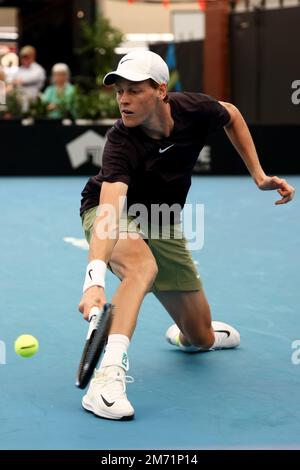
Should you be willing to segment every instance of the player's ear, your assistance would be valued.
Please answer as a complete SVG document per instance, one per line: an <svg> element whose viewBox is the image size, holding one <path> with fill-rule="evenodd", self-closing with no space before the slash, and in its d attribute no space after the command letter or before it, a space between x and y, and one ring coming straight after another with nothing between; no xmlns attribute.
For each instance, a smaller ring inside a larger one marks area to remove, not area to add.
<svg viewBox="0 0 300 470"><path fill-rule="evenodd" d="M159 86L159 96L162 101L166 98L167 94L167 85L165 83L161 83Z"/></svg>

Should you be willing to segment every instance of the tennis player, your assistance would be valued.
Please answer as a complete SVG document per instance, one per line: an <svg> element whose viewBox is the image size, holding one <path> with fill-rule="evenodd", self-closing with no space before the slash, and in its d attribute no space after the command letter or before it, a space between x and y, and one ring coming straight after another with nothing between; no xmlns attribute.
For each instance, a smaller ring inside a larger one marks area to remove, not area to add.
<svg viewBox="0 0 300 470"><path fill-rule="evenodd" d="M100 417L119 420L133 418L134 410L126 395L126 382L134 380L126 375L129 367L128 358L128 349L135 327L141 303L148 292L152 291L174 320L166 334L167 341L184 352L196 352L238 347L241 337L236 329L224 322L212 321L210 308L180 225L180 211L184 206L191 181L192 170L208 135L223 128L245 163L257 187L262 190L277 190L281 197L275 204L284 204L292 199L295 190L285 180L275 176L270 177L265 174L261 166L248 128L238 109L232 104L217 101L201 93L166 93L169 74L167 65L159 55L149 51L133 51L121 59L116 70L104 76L104 85L115 86L121 117L109 132L103 155L103 165L99 174L89 179L82 193L81 213L85 234L89 244L89 259L84 286L84 292L79 308L86 320L93 305L100 307L105 303L105 272L107 267L122 280L111 302L115 305L113 321L104 356L82 402L84 408ZM157 210L162 204L169 209L168 220L163 216L157 222Z"/></svg>

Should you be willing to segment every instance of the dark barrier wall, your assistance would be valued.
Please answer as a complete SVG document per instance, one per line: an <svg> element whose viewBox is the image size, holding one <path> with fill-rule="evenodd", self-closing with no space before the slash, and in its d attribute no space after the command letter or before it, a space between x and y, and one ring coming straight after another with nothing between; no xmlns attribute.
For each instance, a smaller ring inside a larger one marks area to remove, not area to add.
<svg viewBox="0 0 300 470"><path fill-rule="evenodd" d="M257 151L260 160L264 169L269 175L276 174L280 175L295 174L300 174L300 165L299 152L297 151L300 132L300 126L296 125L249 125L250 129ZM211 174L249 174L243 162L231 144L224 132L222 131L210 139L211 149Z"/></svg>
<svg viewBox="0 0 300 470"><path fill-rule="evenodd" d="M272 10L258 9L252 12L240 13L232 13L230 26L231 50L232 102L236 104L250 123L273 124L300 124L300 105L292 104L292 82L300 79L300 5L299 7L281 8Z"/></svg>
<svg viewBox="0 0 300 470"><path fill-rule="evenodd" d="M63 126L59 124L40 124L25 126L10 122L6 124L0 123L1 146L0 155L0 176L8 175L93 175L99 172L102 160L102 153L105 142L105 135L110 126ZM261 161L266 172L270 174L300 174L300 162L296 150L298 146L300 126L251 126L251 130ZM210 138L200 156L194 171L205 174L247 174L246 168L223 131Z"/></svg>
<svg viewBox="0 0 300 470"><path fill-rule="evenodd" d="M59 123L54 122L26 126L9 121L2 125L0 120L1 147L0 154L0 175L79 175L96 174L101 166L103 148L105 141L105 135L110 126L64 126Z"/></svg>

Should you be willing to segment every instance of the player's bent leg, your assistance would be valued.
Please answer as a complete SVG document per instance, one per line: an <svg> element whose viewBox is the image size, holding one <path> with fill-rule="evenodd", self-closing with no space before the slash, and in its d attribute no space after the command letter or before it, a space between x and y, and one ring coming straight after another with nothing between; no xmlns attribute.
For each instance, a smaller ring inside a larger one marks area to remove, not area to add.
<svg viewBox="0 0 300 470"><path fill-rule="evenodd" d="M211 315L209 305L203 291L165 291L156 293L157 298L163 305L174 320L181 332L180 339L180 343L183 345L189 345L191 344L197 347L210 348L214 341L214 335L211 326Z"/></svg>
<svg viewBox="0 0 300 470"><path fill-rule="evenodd" d="M235 348L239 346L240 342L240 335L238 331L230 325L226 323L217 321L212 321L212 327L214 334L215 339L211 347L203 346L186 345L186 343L183 344L180 339L182 335L179 328L176 324L171 325L166 332L166 340L171 344L178 347L185 352L196 352L221 349L226 349Z"/></svg>
<svg viewBox="0 0 300 470"><path fill-rule="evenodd" d="M99 417L117 420L133 419L134 409L126 395L126 384L133 382L133 378L126 375L129 365L127 354L130 339L133 333L142 300L150 289L157 273L156 263L146 243L140 238L133 239L127 238L118 241L115 247L110 260L110 267L119 278L121 282L112 300L114 307L113 320L104 356L99 369L95 371L95 375L90 384L87 394L83 397L82 406L88 411L92 412Z"/></svg>
<svg viewBox="0 0 300 470"><path fill-rule="evenodd" d="M237 347L240 343L240 336L237 330L224 322L211 321L210 309L203 290L190 292L183 291L165 292L156 293L157 297L164 306L175 322L167 331L166 338L169 343L187 352L193 352L214 349L224 349Z"/></svg>

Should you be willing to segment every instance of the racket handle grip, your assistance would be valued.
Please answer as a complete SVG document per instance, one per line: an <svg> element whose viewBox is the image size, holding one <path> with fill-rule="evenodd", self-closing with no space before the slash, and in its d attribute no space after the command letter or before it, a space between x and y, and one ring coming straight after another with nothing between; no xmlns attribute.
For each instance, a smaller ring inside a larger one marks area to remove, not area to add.
<svg viewBox="0 0 300 470"><path fill-rule="evenodd" d="M90 322L93 317L99 315L101 310L100 309L100 308L95 306L93 307L92 307L89 314L88 321Z"/></svg>
<svg viewBox="0 0 300 470"><path fill-rule="evenodd" d="M101 310L101 309L95 306L93 307L92 307L88 317L89 325L87 336L86 340L87 339L88 341L91 337L94 331L95 329L96 331L98 321L102 311Z"/></svg>

